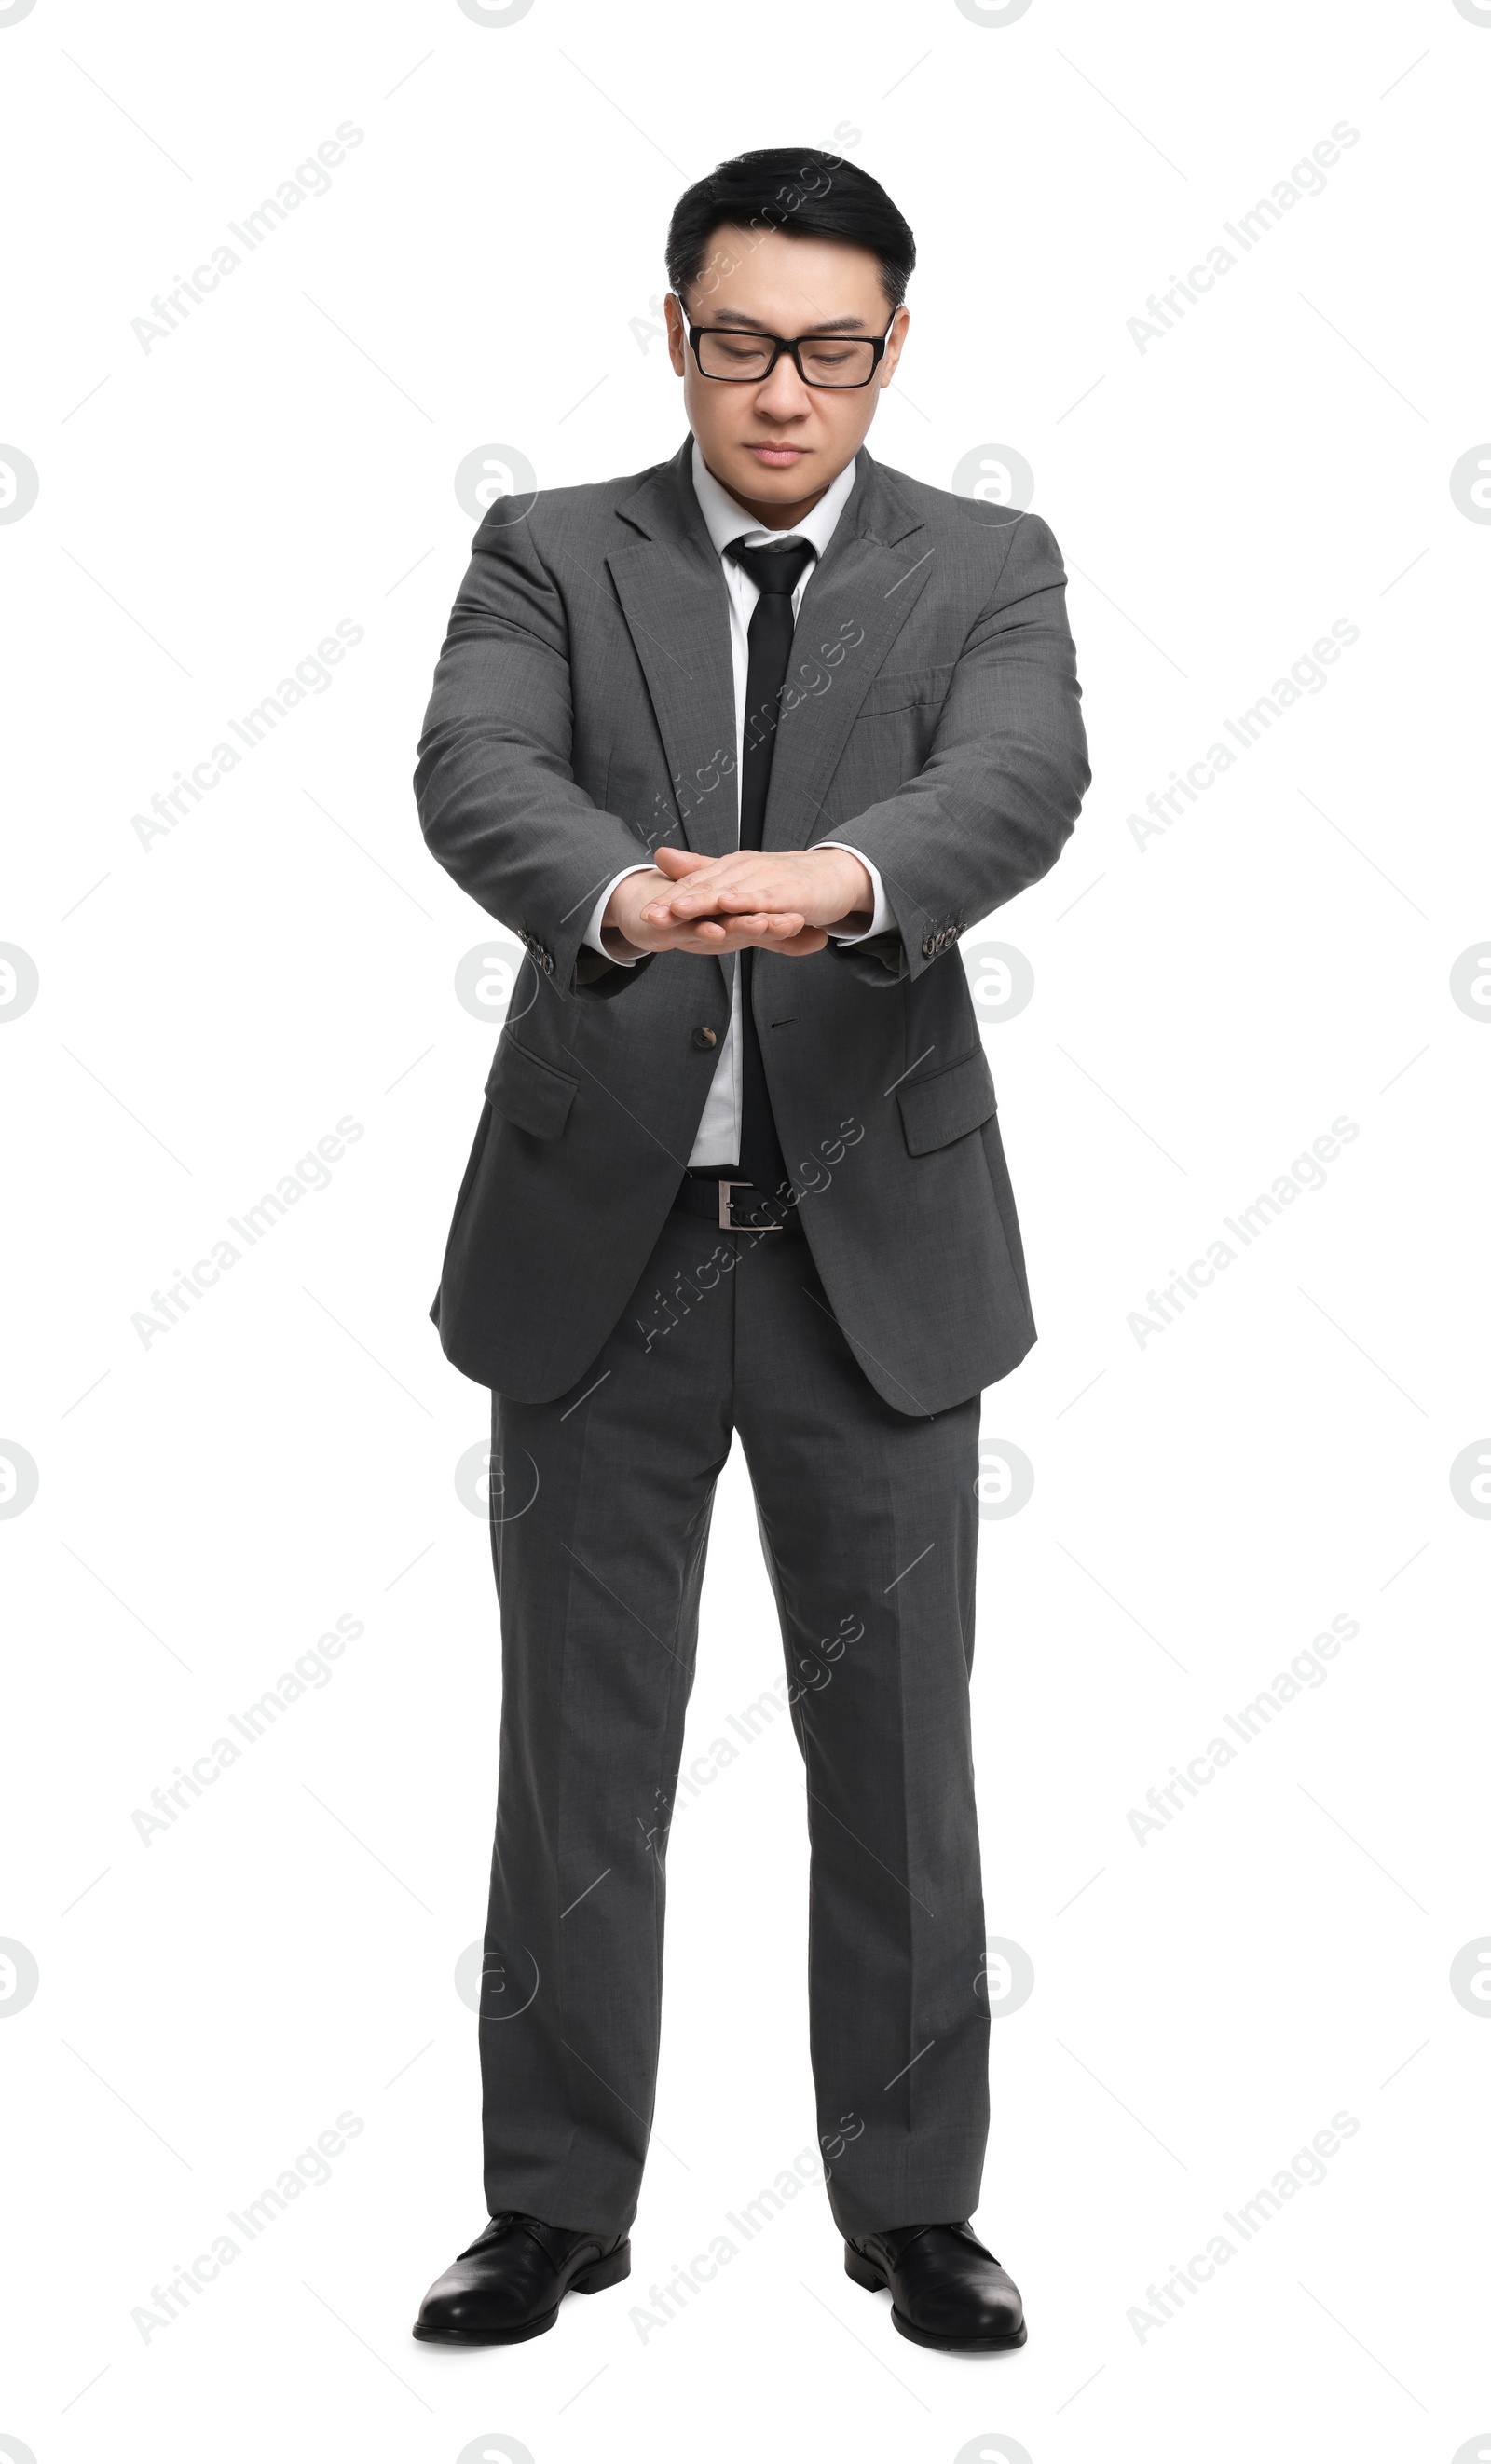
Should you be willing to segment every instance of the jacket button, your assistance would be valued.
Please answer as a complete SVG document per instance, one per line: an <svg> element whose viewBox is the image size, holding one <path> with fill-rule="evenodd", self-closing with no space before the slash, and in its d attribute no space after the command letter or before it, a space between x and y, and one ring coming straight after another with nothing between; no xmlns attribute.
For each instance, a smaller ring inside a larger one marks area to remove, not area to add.
<svg viewBox="0 0 1491 2464"><path fill-rule="evenodd" d="M693 1030L691 1041L696 1049L706 1050L715 1047L717 1041L716 1031L706 1025L700 1025Z"/></svg>
<svg viewBox="0 0 1491 2464"><path fill-rule="evenodd" d="M924 958L931 959L935 955L935 941L929 936L923 940L922 953Z"/></svg>

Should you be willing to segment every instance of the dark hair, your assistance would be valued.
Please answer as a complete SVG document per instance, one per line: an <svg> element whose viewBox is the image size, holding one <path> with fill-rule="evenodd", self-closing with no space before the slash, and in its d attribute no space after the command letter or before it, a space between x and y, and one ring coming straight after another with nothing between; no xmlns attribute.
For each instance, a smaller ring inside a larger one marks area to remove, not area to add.
<svg viewBox="0 0 1491 2464"><path fill-rule="evenodd" d="M888 301L899 308L915 263L915 242L909 226L880 185L857 165L816 148L772 148L754 150L722 164L685 191L674 209L667 239L666 263L670 285L679 297L706 272L711 235L723 225L754 231L835 239L863 247L875 254Z"/></svg>

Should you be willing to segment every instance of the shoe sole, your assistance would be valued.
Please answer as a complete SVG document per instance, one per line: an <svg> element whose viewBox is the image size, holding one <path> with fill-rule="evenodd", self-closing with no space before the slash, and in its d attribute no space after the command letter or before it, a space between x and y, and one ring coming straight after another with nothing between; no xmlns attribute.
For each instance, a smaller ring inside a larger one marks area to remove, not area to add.
<svg viewBox="0 0 1491 2464"><path fill-rule="evenodd" d="M915 2326L896 2307L893 2299L891 2317L893 2325L903 2338L924 2347L944 2352L978 2354L1016 2349L1027 2342L1028 2329L1023 2321L1017 2332L997 2337L961 2338L945 2336ZM857 2284L871 2292L888 2288L886 2276L874 2263L845 2252L845 2273Z"/></svg>
<svg viewBox="0 0 1491 2464"><path fill-rule="evenodd" d="M428 2328L416 2323L412 2331L416 2340L459 2346L486 2346L515 2343L529 2340L552 2329L557 2321L560 2301L547 2312L513 2329L480 2333L451 2328ZM573 2281L565 2291L589 2295L605 2290L631 2276L630 2240L625 2241L618 2250L597 2263Z"/></svg>

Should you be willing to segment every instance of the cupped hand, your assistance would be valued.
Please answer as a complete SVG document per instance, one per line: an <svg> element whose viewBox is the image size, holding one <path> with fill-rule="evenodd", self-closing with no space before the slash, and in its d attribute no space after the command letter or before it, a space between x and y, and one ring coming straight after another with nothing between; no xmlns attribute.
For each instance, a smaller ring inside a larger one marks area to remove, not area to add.
<svg viewBox="0 0 1491 2464"><path fill-rule="evenodd" d="M846 849L832 847L789 851L737 850L715 860L662 846L656 852L656 869L668 876L668 890L661 895L656 890L639 903L639 922L656 924L669 920L702 930L704 918L713 918L731 933L748 918L793 916L814 935L813 948L823 947L827 928L869 925L874 912L874 889L866 865Z"/></svg>
<svg viewBox="0 0 1491 2464"><path fill-rule="evenodd" d="M616 885L603 915L601 938L614 956L673 952L719 957L751 946L770 948L785 955L809 956L826 946L826 934L811 925L799 907L756 907L742 899L719 915L702 900L688 913L675 914L669 903L679 880L692 869L710 867L710 860L687 851L660 847L658 867L632 873Z"/></svg>

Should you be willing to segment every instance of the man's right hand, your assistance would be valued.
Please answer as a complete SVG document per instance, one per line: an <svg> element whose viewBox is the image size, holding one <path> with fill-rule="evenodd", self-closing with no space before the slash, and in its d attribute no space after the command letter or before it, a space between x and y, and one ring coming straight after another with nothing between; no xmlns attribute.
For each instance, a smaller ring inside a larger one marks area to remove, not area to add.
<svg viewBox="0 0 1491 2464"><path fill-rule="evenodd" d="M628 960L646 954L675 952L719 957L748 946L768 947L789 955L810 955L826 946L827 934L806 924L801 913L736 913L723 920L713 917L643 921L641 911L673 890L683 873L710 861L688 850L668 850L674 864L683 870L667 873L651 867L629 874L615 886L602 917L601 939L612 957Z"/></svg>

